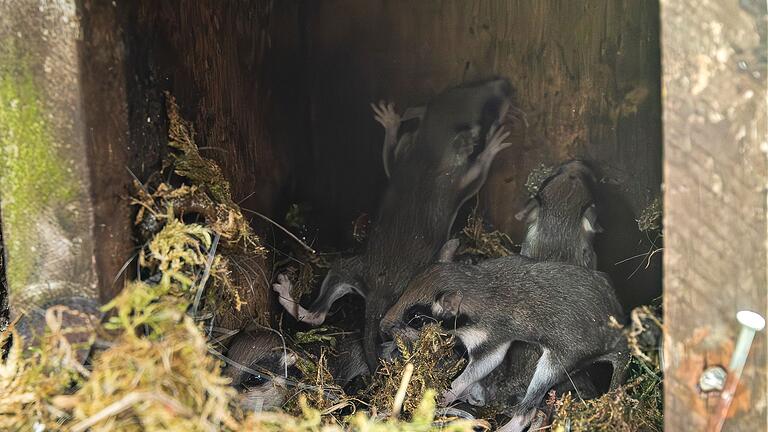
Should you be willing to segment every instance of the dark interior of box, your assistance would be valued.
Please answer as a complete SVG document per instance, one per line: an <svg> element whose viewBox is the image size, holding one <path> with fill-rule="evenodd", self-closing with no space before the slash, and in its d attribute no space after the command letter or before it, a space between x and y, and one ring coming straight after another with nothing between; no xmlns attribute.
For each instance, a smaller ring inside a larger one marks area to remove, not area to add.
<svg viewBox="0 0 768 432"><path fill-rule="evenodd" d="M662 157L658 4L628 0L575 2L489 1L360 1L356 0L216 2L143 0L118 7L127 59L127 80L131 134L131 168L142 180L158 169L166 148L163 90L175 95L186 118L193 120L204 155L219 162L233 185L234 198L244 206L281 221L291 203L309 203L315 230L308 238L317 248L346 249L353 245L351 223L363 213L373 215L387 180L381 162L382 128L374 120L368 103L382 99L394 101L400 109L422 105L440 90L459 83L497 76L509 78L528 125L511 147L499 154L478 200L484 219L520 243L524 226L514 218L526 200L525 182L530 172L541 164L553 165L570 158L585 159L598 169L600 222L606 231L595 238L600 268L611 275L625 307L648 303L661 294L661 256L644 259L658 241L639 231L636 218L660 192ZM271 233L271 226L253 220L259 230ZM458 218L456 230L465 222Z"/></svg>

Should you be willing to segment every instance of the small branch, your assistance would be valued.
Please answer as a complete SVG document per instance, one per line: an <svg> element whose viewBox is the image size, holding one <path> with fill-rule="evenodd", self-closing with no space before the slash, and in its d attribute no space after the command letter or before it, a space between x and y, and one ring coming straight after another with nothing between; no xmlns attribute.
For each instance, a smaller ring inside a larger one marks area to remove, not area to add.
<svg viewBox="0 0 768 432"><path fill-rule="evenodd" d="M245 211L260 217L265 220L271 223L283 231L308 251L313 254L316 254L316 251L314 249L307 245L301 240L287 229L279 224L268 217L260 213L249 209L243 208L241 209Z"/></svg>
<svg viewBox="0 0 768 432"><path fill-rule="evenodd" d="M283 351L284 358L288 357L287 345L283 334L276 330L269 327L264 326L254 322L253 324L258 327L263 329L274 333L281 339ZM284 361L284 378L288 379L288 364Z"/></svg>
<svg viewBox="0 0 768 432"><path fill-rule="evenodd" d="M193 307L193 316L197 317L198 308L200 303L204 288L210 275L211 268L215 257L215 254L220 237L221 236L217 233L214 238L208 254L207 260L203 275L197 287L197 291L195 297Z"/></svg>
<svg viewBox="0 0 768 432"><path fill-rule="evenodd" d="M139 252L137 252L132 255L132 257L127 260L120 269L117 273L113 280L113 285L117 283L117 282L123 274L127 269L129 265L133 262L133 260L137 258L139 254Z"/></svg>
<svg viewBox="0 0 768 432"><path fill-rule="evenodd" d="M391 417L397 419L401 412L403 404L405 400L408 385L412 377L414 370L414 365L411 363L407 363L405 367L399 389L398 390L394 399L392 412Z"/></svg>

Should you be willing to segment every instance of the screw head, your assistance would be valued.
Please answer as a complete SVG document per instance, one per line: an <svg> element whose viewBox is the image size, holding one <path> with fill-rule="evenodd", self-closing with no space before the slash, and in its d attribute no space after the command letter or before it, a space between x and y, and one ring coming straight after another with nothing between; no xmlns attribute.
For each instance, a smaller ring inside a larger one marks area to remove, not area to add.
<svg viewBox="0 0 768 432"><path fill-rule="evenodd" d="M756 331L760 331L764 329L766 324L765 318L758 313L746 310L737 312L737 319L739 323Z"/></svg>
<svg viewBox="0 0 768 432"><path fill-rule="evenodd" d="M723 390L727 375L726 370L719 366L714 366L706 369L700 376L699 385L700 390L705 393Z"/></svg>

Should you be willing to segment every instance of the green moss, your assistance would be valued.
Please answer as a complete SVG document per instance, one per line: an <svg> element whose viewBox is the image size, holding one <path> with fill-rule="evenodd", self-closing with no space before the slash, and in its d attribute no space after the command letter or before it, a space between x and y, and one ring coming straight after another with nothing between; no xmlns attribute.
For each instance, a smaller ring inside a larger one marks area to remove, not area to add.
<svg viewBox="0 0 768 432"><path fill-rule="evenodd" d="M36 262L35 246L38 242L38 223L43 209L61 209L75 197L76 189L72 174L67 169L67 163L60 158L48 123L38 89L25 57L20 55L14 55L14 50L7 47L0 52L0 187L7 254L10 258L7 264L7 276L10 293L29 284Z"/></svg>

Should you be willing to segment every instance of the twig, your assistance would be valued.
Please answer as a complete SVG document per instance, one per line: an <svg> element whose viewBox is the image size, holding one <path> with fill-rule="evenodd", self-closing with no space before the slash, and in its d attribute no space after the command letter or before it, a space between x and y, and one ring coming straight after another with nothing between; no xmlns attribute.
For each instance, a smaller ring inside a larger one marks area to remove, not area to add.
<svg viewBox="0 0 768 432"><path fill-rule="evenodd" d="M407 388L410 381L412 377L414 370L414 365L411 363L407 363L404 369L403 375L401 381L400 386L396 394L394 399L392 412L391 417L396 420L399 417L403 404L405 400Z"/></svg>
<svg viewBox="0 0 768 432"><path fill-rule="evenodd" d="M128 171L131 176L143 190L148 196L151 196L151 194L146 187L138 178L129 167L125 166L126 170Z"/></svg>
<svg viewBox="0 0 768 432"><path fill-rule="evenodd" d="M240 204L254 195L255 195L256 192L254 191L252 192L236 202L237 205L241 205Z"/></svg>
<svg viewBox="0 0 768 432"><path fill-rule="evenodd" d="M265 378L265 375L270 377L270 374L264 373L259 372L255 370L237 362L227 357L217 350L209 346L208 348L208 352L224 362L229 365L255 376L259 378Z"/></svg>
<svg viewBox="0 0 768 432"><path fill-rule="evenodd" d="M198 150L215 150L225 152L230 152L226 149L220 148L221 147L208 146L204 146L202 147L198 147Z"/></svg>
<svg viewBox="0 0 768 432"><path fill-rule="evenodd" d="M643 259L637 267L630 275L627 279L629 280L632 277L643 267L643 263L647 260L647 264L645 265L645 269L648 269L651 263L651 259L655 253L660 251L664 249L663 248L659 248L655 250L649 250L645 257Z"/></svg>
<svg viewBox="0 0 768 432"><path fill-rule="evenodd" d="M205 286L210 275L210 271L212 266L220 236L220 234L216 233L209 251L204 272L202 277L199 282L196 293L193 306L193 316L197 317L198 308L202 295Z"/></svg>
<svg viewBox="0 0 768 432"><path fill-rule="evenodd" d="M555 357L568 378L576 393L579 399L586 408L587 404L581 396L579 391L576 385L572 379L570 374L563 364L557 356L555 356Z"/></svg>
<svg viewBox="0 0 768 432"><path fill-rule="evenodd" d="M312 253L312 254L316 254L316 251L301 240L287 229L282 226L276 222L264 215L258 212L245 208L241 209L258 216L274 225L279 228L297 242L308 251Z"/></svg>
<svg viewBox="0 0 768 432"><path fill-rule="evenodd" d="M265 330L275 333L281 339L283 350L284 359L286 359L288 354L287 353L287 345L283 334L276 330L266 326L253 322L254 325ZM284 367L284 377L288 379L288 366L286 361L283 361Z"/></svg>
<svg viewBox="0 0 768 432"><path fill-rule="evenodd" d="M356 409L355 405L350 401L352 400L348 399L342 401L327 408L323 411L322 410L321 415L327 415L346 407L352 407L354 411Z"/></svg>
<svg viewBox="0 0 768 432"><path fill-rule="evenodd" d="M616 262L614 265L619 265L629 261L635 259L647 256L649 253L650 252L646 252L633 256L627 258Z"/></svg>
<svg viewBox="0 0 768 432"><path fill-rule="evenodd" d="M132 255L132 257L127 260L120 269L113 280L112 284L114 285L120 278L127 269L133 260L137 258L140 252L138 251Z"/></svg>
<svg viewBox="0 0 768 432"><path fill-rule="evenodd" d="M220 333L220 335L210 340L209 344L216 344L233 336L240 332L242 330L236 329L233 330L220 327L211 327L209 331L212 336L214 331Z"/></svg>

